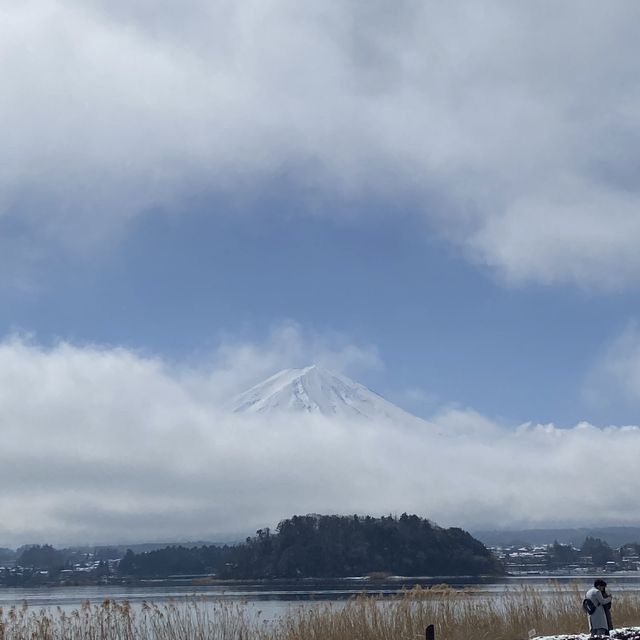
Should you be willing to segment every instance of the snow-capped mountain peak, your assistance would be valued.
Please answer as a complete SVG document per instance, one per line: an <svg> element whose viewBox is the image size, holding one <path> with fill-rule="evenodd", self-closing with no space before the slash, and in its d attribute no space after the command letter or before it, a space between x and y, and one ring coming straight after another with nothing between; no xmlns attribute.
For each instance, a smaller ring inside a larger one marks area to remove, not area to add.
<svg viewBox="0 0 640 640"><path fill-rule="evenodd" d="M343 375L328 370L318 365L313 365L300 369L287 369L279 372L236 397L229 405L230 410L237 413L295 413L318 414L330 416L391 421L398 423L420 421L420 419L406 412L367 388Z"/></svg>

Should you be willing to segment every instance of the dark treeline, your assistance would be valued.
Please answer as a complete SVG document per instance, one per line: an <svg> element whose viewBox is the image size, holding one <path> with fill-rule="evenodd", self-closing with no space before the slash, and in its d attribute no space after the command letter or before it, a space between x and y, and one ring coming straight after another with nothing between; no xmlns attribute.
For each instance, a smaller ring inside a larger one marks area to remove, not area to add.
<svg viewBox="0 0 640 640"><path fill-rule="evenodd" d="M604 567L607 562L617 562L623 559L626 555L631 554L640 555L640 543L628 543L622 546L618 549L613 549L604 541L599 538L588 536L579 549L568 545L559 544L557 541L548 547L549 553L549 564L550 568L562 567L579 561L581 557L590 556L593 564L598 567Z"/></svg>
<svg viewBox="0 0 640 640"><path fill-rule="evenodd" d="M26 545L14 551L8 550L0 556L0 586L37 586L56 583L93 584L106 580L113 574L118 561L115 555L117 549L109 547L95 548L91 550L84 548L73 548L57 549L50 545Z"/></svg>
<svg viewBox="0 0 640 640"><path fill-rule="evenodd" d="M225 579L316 577L320 578L341 577L381 572L410 576L423 575L494 575L502 572L502 566L483 545L468 533L458 528L443 529L418 516L404 514L399 518L394 517L324 516L315 515L295 516L279 523L274 533L268 528L260 530L241 544L230 546L206 546L191 548L176 546L139 554L129 551L121 561L119 571L121 575L158 577L179 574L212 574Z"/></svg>
<svg viewBox="0 0 640 640"><path fill-rule="evenodd" d="M21 567L51 571L58 571L92 561L96 562L116 559L122 555L116 547L74 548L57 549L48 544L40 545L26 545L14 551L8 550L4 557L0 552L0 560L9 565L16 565Z"/></svg>

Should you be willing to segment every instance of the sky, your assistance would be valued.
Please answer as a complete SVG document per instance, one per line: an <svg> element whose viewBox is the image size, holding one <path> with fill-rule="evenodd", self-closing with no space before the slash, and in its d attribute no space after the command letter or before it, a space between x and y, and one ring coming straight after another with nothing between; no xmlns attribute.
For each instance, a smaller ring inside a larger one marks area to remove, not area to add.
<svg viewBox="0 0 640 640"><path fill-rule="evenodd" d="M228 539L298 513L417 513L449 527L495 528L640 524L636 503L640 446L640 195L640 65L636 29L640 8L635 2L437 2L360 0L304 4L290 0L138 0L27 0L17 3L0 0L0 428L1 544ZM279 370L316 362L350 376L432 425L420 434L311 418L245 419L224 413L224 401Z"/></svg>

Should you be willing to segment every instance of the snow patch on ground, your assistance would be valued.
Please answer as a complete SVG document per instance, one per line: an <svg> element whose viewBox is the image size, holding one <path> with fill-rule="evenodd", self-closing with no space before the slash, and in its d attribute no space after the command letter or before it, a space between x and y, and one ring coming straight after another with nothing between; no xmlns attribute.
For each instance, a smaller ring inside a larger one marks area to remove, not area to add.
<svg viewBox="0 0 640 640"><path fill-rule="evenodd" d="M634 627L632 628L622 628L611 631L610 639L618 640L640 640L640 627ZM592 637L589 634L586 633L582 634L557 635L549 636L537 636L532 640L588 640Z"/></svg>

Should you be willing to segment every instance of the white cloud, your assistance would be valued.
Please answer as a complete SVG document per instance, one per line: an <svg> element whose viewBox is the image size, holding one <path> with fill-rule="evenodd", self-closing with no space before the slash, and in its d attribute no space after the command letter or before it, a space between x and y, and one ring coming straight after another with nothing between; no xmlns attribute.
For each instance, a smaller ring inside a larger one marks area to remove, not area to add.
<svg viewBox="0 0 640 640"><path fill-rule="evenodd" d="M347 337L336 332L319 333L302 327L292 320L274 326L265 340L260 342L244 340L231 336L226 336L212 356L212 363L208 363L205 371L194 371L189 377L193 389L200 388L201 392L224 401L258 383L274 373L287 368L301 368L314 363L333 370L355 375L373 369L379 369L383 366L376 347L372 345L354 345Z"/></svg>
<svg viewBox="0 0 640 640"><path fill-rule="evenodd" d="M169 367L160 360L125 350L63 344L47 349L25 339L13 338L0 343L0 479L3 489L0 499L0 546L36 541L63 542L97 542L225 537L272 525L295 513L363 513L416 512L446 525L499 527L504 526L638 523L635 508L640 469L636 463L640 448L640 429L634 427L601 429L584 423L570 429L531 425L509 430L472 412L450 411L436 419L436 427L396 430L387 425L334 422L320 417L298 416L287 419L230 416L217 409L217 399L201 393L218 371L201 372L202 384L194 384L195 373ZM590 482L613 462L616 470L604 483Z"/></svg>
<svg viewBox="0 0 640 640"><path fill-rule="evenodd" d="M424 201L424 214L474 260L490 266L509 282L569 283L615 289L637 285L640 271L637 184L639 91L636 66L638 47L634 30L640 8L635 2L510 3L506 2L440 4L404 0L393 5L355 0L341 3L303 4L289 0L137 3L61 0L30 0L20 3L0 2L1 82L0 219L26 217L40 241L84 249L123 229L131 218L156 206L167 207L198 190L255 193L264 181L285 171L294 179L335 195L367 193L390 197L408 193Z"/></svg>
<svg viewBox="0 0 640 640"><path fill-rule="evenodd" d="M491 438L499 434L501 430L498 424L474 410L470 409L462 409L454 407L445 407L429 419L439 426L442 433L453 435L468 436L475 436L487 439Z"/></svg>

